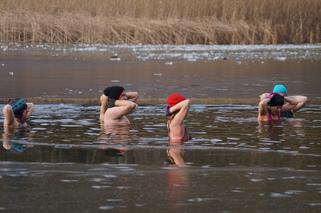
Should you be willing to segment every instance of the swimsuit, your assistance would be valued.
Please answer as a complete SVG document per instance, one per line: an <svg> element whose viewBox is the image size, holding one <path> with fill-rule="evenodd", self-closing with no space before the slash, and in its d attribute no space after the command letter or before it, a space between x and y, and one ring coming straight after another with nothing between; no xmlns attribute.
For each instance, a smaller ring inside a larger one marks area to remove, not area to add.
<svg viewBox="0 0 321 213"><path fill-rule="evenodd" d="M187 129L188 128L184 127L184 134L182 138L178 139L179 140L182 142L185 142L192 139L191 135L189 134ZM168 131L169 141L171 141L170 135L170 131L169 124L167 124Z"/></svg>
<svg viewBox="0 0 321 213"><path fill-rule="evenodd" d="M293 112L291 111L284 111L282 112L281 113L281 117L289 118L293 118L294 116L293 117Z"/></svg>

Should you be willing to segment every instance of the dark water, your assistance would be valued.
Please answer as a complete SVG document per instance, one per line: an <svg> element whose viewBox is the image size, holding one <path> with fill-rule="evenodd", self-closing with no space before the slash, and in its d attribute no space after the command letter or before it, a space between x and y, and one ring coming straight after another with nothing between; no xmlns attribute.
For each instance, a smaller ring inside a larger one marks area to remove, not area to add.
<svg viewBox="0 0 321 213"><path fill-rule="evenodd" d="M166 164L167 136L164 114L164 105L154 105L140 106L136 112L129 117L132 123L131 128L113 129L101 129L98 120L99 106L61 105L36 105L30 128L13 132L1 142L11 145L11 150L0 149L0 182L1 188L0 211L7 212L101 212L107 211L120 212L289 212L321 212L321 143L320 139L321 117L321 105L310 105L297 114L297 118L284 120L279 123L268 125L259 125L256 120L257 108L251 105L192 105L186 124L194 139L178 149L187 167L179 168Z"/></svg>
<svg viewBox="0 0 321 213"><path fill-rule="evenodd" d="M261 46L223 46L122 46L78 46L70 48L44 46L36 47L25 47L11 48L5 45L0 46L0 98L10 98L19 96L26 97L59 98L95 98L99 96L104 88L110 85L117 84L123 85L126 89L140 91L140 98L164 98L171 92L179 90L187 96L197 98L257 98L260 93L271 91L274 84L281 83L286 85L290 94L300 94L305 95L312 99L321 98L320 86L321 82L321 45L315 45ZM120 60L110 60L111 56L117 54Z"/></svg>
<svg viewBox="0 0 321 213"><path fill-rule="evenodd" d="M270 125L257 123L257 107L253 105L198 105L193 103L186 124L194 139L178 147L169 147L164 115L164 105L151 105L141 106L130 117L132 124L129 128L113 129L102 129L98 122L99 106L53 104L49 105L36 104L29 128L18 130L2 136L0 152L0 212L160 212L321 212L321 105L308 104L295 118ZM26 46L0 44L0 98L25 97L60 98L98 98L104 88L109 85L120 84L128 90L138 90L141 98L164 98L172 91L179 91L190 98L230 98L234 99L257 98L260 93L271 91L274 84L279 83L286 84L290 94L301 94L313 99L321 99L321 45L250 46L148 46L140 45L132 46L84 45L61 47L46 45ZM178 168L167 163L167 150L173 151L184 160L186 167ZM3 132L1 112L0 131ZM111 58L117 54L120 58Z"/></svg>

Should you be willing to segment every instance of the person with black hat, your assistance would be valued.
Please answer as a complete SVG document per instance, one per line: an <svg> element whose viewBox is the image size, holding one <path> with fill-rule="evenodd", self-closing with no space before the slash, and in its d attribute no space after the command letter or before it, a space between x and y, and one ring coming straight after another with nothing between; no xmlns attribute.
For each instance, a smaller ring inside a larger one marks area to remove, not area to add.
<svg viewBox="0 0 321 213"><path fill-rule="evenodd" d="M100 98L101 105L100 112L100 122L105 126L125 125L129 125L130 123L126 115L134 111L137 106L136 102L138 98L138 92L125 92L124 88L120 86L112 86L106 88Z"/></svg>
<svg viewBox="0 0 321 213"><path fill-rule="evenodd" d="M292 118L294 117L294 113L301 109L306 103L308 99L306 96L300 95L288 96L288 91L286 87L282 84L276 84L273 89L273 93L277 93L283 96L284 97L290 98L292 101L292 103L286 103L282 108L281 116L284 117L288 118Z"/></svg>
<svg viewBox="0 0 321 213"><path fill-rule="evenodd" d="M27 103L25 99L21 98L16 98L16 99L12 101L8 104L4 106L3 110L4 122L4 126L5 130L6 128L23 127L27 125L27 121L29 120L33 110L33 103Z"/></svg>
<svg viewBox="0 0 321 213"><path fill-rule="evenodd" d="M258 121L268 121L266 122L276 121L280 120L282 111L283 111L283 107L287 105L288 104L294 105L295 101L292 97L288 96L283 96L277 93L271 93L269 94L265 93L260 96L260 100L258 108L259 108L258 117Z"/></svg>

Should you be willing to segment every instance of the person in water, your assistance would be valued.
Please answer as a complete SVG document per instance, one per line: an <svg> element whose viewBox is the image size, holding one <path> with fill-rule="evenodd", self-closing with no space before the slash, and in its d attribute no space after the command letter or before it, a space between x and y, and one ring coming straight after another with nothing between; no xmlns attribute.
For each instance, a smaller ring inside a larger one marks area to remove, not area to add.
<svg viewBox="0 0 321 213"><path fill-rule="evenodd" d="M108 126L129 125L130 123L126 115L134 111L137 106L136 102L138 98L138 92L125 92L124 88L120 86L112 86L106 88L100 98L101 105L100 114L100 121L103 125Z"/></svg>
<svg viewBox="0 0 321 213"><path fill-rule="evenodd" d="M8 104L3 107L3 111L4 121L3 126L4 124L4 129L11 128L19 127L23 127L27 126L33 110L33 103L27 103L25 99L21 98L16 98Z"/></svg>
<svg viewBox="0 0 321 213"><path fill-rule="evenodd" d="M296 105L297 103L295 98L288 96L283 96L277 93L271 93L269 94L265 93L260 96L260 100L258 108L259 108L258 119L260 121L268 121L268 122L280 120L282 112L287 108L283 108L289 105Z"/></svg>
<svg viewBox="0 0 321 213"><path fill-rule="evenodd" d="M11 136L15 136L20 135L23 133L28 133L28 122L31 116L33 109L33 103L27 103L25 99L21 98L16 98L8 104L3 107L4 124L3 122L4 128L2 145L6 150L10 150L19 153L25 151L26 147L30 147L30 145L15 143L11 142L10 139Z"/></svg>
<svg viewBox="0 0 321 213"><path fill-rule="evenodd" d="M273 93L276 93L284 97L286 101L284 105L282 107L280 115L281 117L292 118L294 117L294 113L301 109L306 103L308 99L306 96L299 95L293 96L288 96L288 92L286 87L282 84L277 84L279 85L275 85L273 89ZM261 100L269 97L270 93L265 93L260 96L261 98Z"/></svg>
<svg viewBox="0 0 321 213"><path fill-rule="evenodd" d="M187 141L191 138L184 124L184 120L187 116L190 104L190 100L186 98L179 93L172 93L167 99L167 108L166 112L167 120L167 125L170 144L178 142L183 142Z"/></svg>

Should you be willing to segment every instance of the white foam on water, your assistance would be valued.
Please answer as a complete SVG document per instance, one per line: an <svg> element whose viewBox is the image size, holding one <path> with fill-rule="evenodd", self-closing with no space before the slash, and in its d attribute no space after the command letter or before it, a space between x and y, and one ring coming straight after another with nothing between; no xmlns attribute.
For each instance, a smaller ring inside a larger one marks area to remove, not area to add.
<svg viewBox="0 0 321 213"><path fill-rule="evenodd" d="M99 209L102 210L109 210L114 209L114 206L100 206Z"/></svg>
<svg viewBox="0 0 321 213"><path fill-rule="evenodd" d="M289 195L285 194L272 192L271 194L270 192L270 196L274 198L280 198L291 197Z"/></svg>
<svg viewBox="0 0 321 213"><path fill-rule="evenodd" d="M307 205L312 206L321 206L321 203L310 203Z"/></svg>
<svg viewBox="0 0 321 213"><path fill-rule="evenodd" d="M79 180L73 179L62 179L59 181L66 183L72 183L79 182Z"/></svg>
<svg viewBox="0 0 321 213"><path fill-rule="evenodd" d="M100 185L102 186L96 185L92 186L91 187L91 188L96 189L102 189L107 188L111 188L111 186L105 185Z"/></svg>

